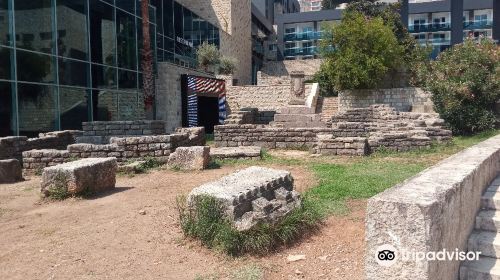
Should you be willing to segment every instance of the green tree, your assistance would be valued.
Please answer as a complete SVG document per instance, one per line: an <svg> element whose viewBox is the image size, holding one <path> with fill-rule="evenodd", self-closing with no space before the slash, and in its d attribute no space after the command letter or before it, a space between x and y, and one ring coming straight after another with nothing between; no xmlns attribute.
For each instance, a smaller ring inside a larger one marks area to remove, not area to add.
<svg viewBox="0 0 500 280"><path fill-rule="evenodd" d="M477 43L468 38L464 43L442 52L437 59L430 63L426 79L426 87L432 94L432 98L436 110L440 115L450 126L453 132L457 134L471 134L493 128L496 120L494 112L495 103L500 99L500 48L495 43L488 39L484 39Z"/></svg>
<svg viewBox="0 0 500 280"><path fill-rule="evenodd" d="M199 66L203 68L205 71L209 71L209 67L214 67L219 64L221 55L220 54L219 50L217 48L214 44L210 44L206 41L205 41L197 48L196 53L197 59Z"/></svg>
<svg viewBox="0 0 500 280"><path fill-rule="evenodd" d="M326 29L320 50L325 60L321 68L330 79L331 84L335 85L335 90L357 89L376 88L384 78L389 71L398 69L402 65L402 61L404 49L399 43L390 25L385 24L383 19L380 16L369 18L357 11L345 11L343 21L334 27Z"/></svg>

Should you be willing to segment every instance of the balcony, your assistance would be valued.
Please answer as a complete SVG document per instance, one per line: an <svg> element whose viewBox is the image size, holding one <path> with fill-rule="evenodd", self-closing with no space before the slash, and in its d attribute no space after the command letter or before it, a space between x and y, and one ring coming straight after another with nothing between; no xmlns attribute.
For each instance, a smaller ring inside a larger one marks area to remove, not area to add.
<svg viewBox="0 0 500 280"><path fill-rule="evenodd" d="M289 33L284 35L284 40L285 42L296 41L304 41L317 40L321 39L321 31L310 31L308 32L301 32Z"/></svg>
<svg viewBox="0 0 500 280"><path fill-rule="evenodd" d="M450 39L448 38L431 38L433 39L428 39L428 43L432 45L450 45L451 43Z"/></svg>
<svg viewBox="0 0 500 280"><path fill-rule="evenodd" d="M429 23L414 25L409 25L409 32L412 33L427 32L448 31L451 29L451 25L448 21L443 23Z"/></svg>
<svg viewBox="0 0 500 280"><path fill-rule="evenodd" d="M464 22L464 28L465 30L484 29L491 29L493 25L493 21L491 20L481 20L477 21L468 21Z"/></svg>
<svg viewBox="0 0 500 280"><path fill-rule="evenodd" d="M285 57L300 56L312 56L317 54L317 49L316 45L311 47L297 48L285 49L284 54Z"/></svg>

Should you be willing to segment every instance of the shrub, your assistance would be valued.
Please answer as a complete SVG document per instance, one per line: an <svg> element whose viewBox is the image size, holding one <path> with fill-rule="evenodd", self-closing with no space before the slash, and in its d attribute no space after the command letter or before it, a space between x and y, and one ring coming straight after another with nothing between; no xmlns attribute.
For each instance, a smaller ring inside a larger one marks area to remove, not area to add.
<svg viewBox="0 0 500 280"><path fill-rule="evenodd" d="M197 59L199 66L203 67L207 72L209 70L208 69L211 65L213 67L218 64L220 59L220 55L219 51L216 46L205 41L200 45L196 51Z"/></svg>
<svg viewBox="0 0 500 280"><path fill-rule="evenodd" d="M230 222L223 216L223 206L216 199L207 196L199 197L194 203L196 207L189 207L187 206L185 197L177 197L177 206L181 228L186 236L198 239L207 247L216 249L231 255L239 255L247 253L260 254L268 253L280 246L289 244L311 231L317 229L323 217L317 209L315 204L304 198L302 205L287 216L280 222L274 225L264 224L259 225L248 231L244 232L240 232L233 228Z"/></svg>
<svg viewBox="0 0 500 280"><path fill-rule="evenodd" d="M233 74L236 69L236 66L238 62L235 58L229 57L222 57L220 58L219 69L219 73L224 75L228 75Z"/></svg>
<svg viewBox="0 0 500 280"><path fill-rule="evenodd" d="M426 81L426 87L432 94L432 98L436 110L449 125L453 132L457 134L471 134L490 129L494 127L495 122L494 107L496 102L500 97L500 48L490 40L484 39L477 43L468 38L464 43L447 50L440 54L435 62L431 62Z"/></svg>
<svg viewBox="0 0 500 280"><path fill-rule="evenodd" d="M367 18L358 11L344 12L344 18L340 24L327 30L324 40L322 41L321 52L325 59L321 69L324 73L320 74L326 76L329 84L334 85L336 90L376 88L384 78L389 71L398 69L402 63L403 53L404 49L399 43L393 31L391 26L386 25L381 17Z"/></svg>

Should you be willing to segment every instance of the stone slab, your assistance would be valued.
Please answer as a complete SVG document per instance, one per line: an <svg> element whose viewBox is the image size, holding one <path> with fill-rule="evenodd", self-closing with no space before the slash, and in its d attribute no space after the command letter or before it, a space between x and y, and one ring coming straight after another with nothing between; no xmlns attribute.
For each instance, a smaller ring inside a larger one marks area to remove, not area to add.
<svg viewBox="0 0 500 280"><path fill-rule="evenodd" d="M16 159L8 159L6 160L0 160L0 183L12 183L17 182L22 180L22 168L20 162Z"/></svg>
<svg viewBox="0 0 500 280"><path fill-rule="evenodd" d="M181 170L203 170L207 168L210 161L210 147L206 146L194 146L190 147L180 147L176 149L174 153L170 154L167 166L169 168L177 168Z"/></svg>
<svg viewBox="0 0 500 280"><path fill-rule="evenodd" d="M50 196L51 192L55 189L66 192L69 196L81 194L87 192L92 193L96 193L112 189L115 187L116 180L117 162L116 158L88 158L45 168L42 175L41 192L43 196Z"/></svg>
<svg viewBox="0 0 500 280"><path fill-rule="evenodd" d="M253 166L248 168L234 173L212 182L207 183L192 190L188 198L189 205L195 205L196 198L202 196L208 196L213 197L223 204L227 217L233 224L236 229L240 231L245 231L250 229L260 223L274 223L278 222L301 204L300 194L293 189L293 178L288 171Z"/></svg>
<svg viewBox="0 0 500 280"><path fill-rule="evenodd" d="M262 151L262 147L254 146L244 146L240 147L231 147L211 148L210 155L212 159L250 159L261 158Z"/></svg>

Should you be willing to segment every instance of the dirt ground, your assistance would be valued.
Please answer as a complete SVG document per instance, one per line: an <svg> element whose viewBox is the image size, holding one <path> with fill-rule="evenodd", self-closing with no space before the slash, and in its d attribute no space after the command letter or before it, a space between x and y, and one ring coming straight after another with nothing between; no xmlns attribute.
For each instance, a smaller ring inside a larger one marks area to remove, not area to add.
<svg viewBox="0 0 500 280"><path fill-rule="evenodd" d="M293 246L264 257L250 257L230 258L201 247L198 242L185 239L178 225L175 201L177 195L186 194L194 187L235 171L236 167L225 167L196 173L188 173L160 170L132 177L118 176L116 190L93 199L70 199L60 202L42 202L39 197L40 177L33 177L24 182L0 186L0 279L234 279L235 272L256 270L263 273L263 279L362 279L364 247L364 227L365 201L354 201L350 203L351 213L346 216L330 217L321 231ZM317 179L307 170L301 166L286 167L274 166L292 171L297 189L302 191L315 185ZM287 263L288 255L305 255L306 259Z"/></svg>

